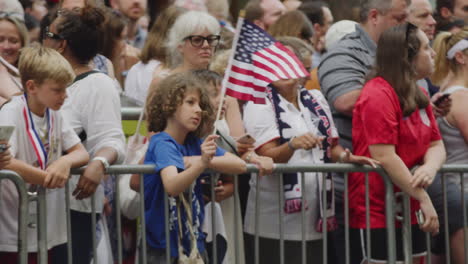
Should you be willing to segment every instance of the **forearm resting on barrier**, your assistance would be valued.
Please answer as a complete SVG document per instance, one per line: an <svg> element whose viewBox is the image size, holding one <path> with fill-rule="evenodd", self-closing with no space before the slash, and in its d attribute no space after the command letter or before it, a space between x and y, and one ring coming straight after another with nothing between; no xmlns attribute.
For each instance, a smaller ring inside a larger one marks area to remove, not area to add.
<svg viewBox="0 0 468 264"><path fill-rule="evenodd" d="M104 177L105 173L105 169L103 163L98 160L91 160L79 179L75 189L71 194L79 200L84 199L89 197L94 193ZM109 164L113 164L117 159L118 154L114 148L108 147L104 147L95 152L94 157L102 157L106 159Z"/></svg>
<svg viewBox="0 0 468 264"><path fill-rule="evenodd" d="M24 180L26 182L30 184L42 185L47 175L47 173L39 168L34 167L30 165L23 161L13 158L12 157L11 162L7 167L6 165L5 169L6 169L14 171L20 175Z"/></svg>
<svg viewBox="0 0 468 264"><path fill-rule="evenodd" d="M222 156L217 156L212 159L208 167L208 168L212 169L221 173L232 174L241 174L246 172L246 164L243 160L229 152L227 152Z"/></svg>
<svg viewBox="0 0 468 264"><path fill-rule="evenodd" d="M370 153L373 158L381 162L381 166L385 169L394 184L399 187L403 191L420 202L421 209L423 212L425 218L425 222L420 227L424 232L438 233L439 225L438 218L429 196L423 187L412 187L411 182L412 176L409 170L404 163L396 153L394 145L377 144L369 146Z"/></svg>

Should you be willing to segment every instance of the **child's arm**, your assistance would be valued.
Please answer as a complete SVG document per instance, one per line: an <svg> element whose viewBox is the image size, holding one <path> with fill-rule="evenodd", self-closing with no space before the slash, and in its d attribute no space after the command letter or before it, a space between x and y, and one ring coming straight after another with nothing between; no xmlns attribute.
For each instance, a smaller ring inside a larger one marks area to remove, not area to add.
<svg viewBox="0 0 468 264"><path fill-rule="evenodd" d="M222 156L217 156L212 159L208 167L209 168L217 171L222 173L231 174L241 174L246 172L246 164L243 160L231 153L227 152Z"/></svg>
<svg viewBox="0 0 468 264"><path fill-rule="evenodd" d="M162 169L160 173L165 190L170 196L177 196L190 186L195 179L208 167L214 156L216 152L216 144L214 140L219 136L213 135L209 135L201 145L201 149L202 155L192 158L190 166L183 171L179 173L176 166L169 166Z"/></svg>
<svg viewBox="0 0 468 264"><path fill-rule="evenodd" d="M38 168L32 166L23 161L13 158L12 157L10 164L4 168L6 169L14 171L20 175L24 180L26 182L30 184L42 185L44 182L45 177L46 179L47 174L46 172Z"/></svg>
<svg viewBox="0 0 468 264"><path fill-rule="evenodd" d="M72 147L70 149L66 150L67 154L61 157L50 164L46 169L47 175L44 180L43 187L50 188L63 187L68 179L70 174L70 169L73 168L85 165L89 160L89 155L84 147L80 142Z"/></svg>

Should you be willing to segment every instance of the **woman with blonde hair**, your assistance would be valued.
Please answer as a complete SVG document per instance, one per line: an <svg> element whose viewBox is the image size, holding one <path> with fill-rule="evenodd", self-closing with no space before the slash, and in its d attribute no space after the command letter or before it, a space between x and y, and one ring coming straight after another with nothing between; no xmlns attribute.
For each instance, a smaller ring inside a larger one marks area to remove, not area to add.
<svg viewBox="0 0 468 264"><path fill-rule="evenodd" d="M445 78L445 84L441 91L444 94L449 94L452 101L452 105L450 111L446 116L437 118L438 123L447 154L446 164L468 164L468 117L466 114L466 102L468 102L468 29L466 26L465 29L455 34L447 32L440 33L435 40L435 47L437 54L435 61L435 73L432 78L439 83ZM464 263L464 258L463 227L451 232L450 242L451 246L451 254L455 263ZM450 173L445 175L450 182L461 188L461 181L459 173L453 174ZM464 183L468 184L468 179L464 173ZM455 205L449 201L449 209ZM468 191L468 186L465 184L465 189L460 191ZM441 236L436 242L443 239Z"/></svg>
<svg viewBox="0 0 468 264"><path fill-rule="evenodd" d="M22 14L18 13L5 12L1 11L0 14L0 83L2 84L0 90L0 106L13 95L18 92L22 91L22 86L19 80L19 73L16 67L17 67L18 60L21 48L27 46L29 43L29 38L27 29L21 19L25 20Z"/></svg>

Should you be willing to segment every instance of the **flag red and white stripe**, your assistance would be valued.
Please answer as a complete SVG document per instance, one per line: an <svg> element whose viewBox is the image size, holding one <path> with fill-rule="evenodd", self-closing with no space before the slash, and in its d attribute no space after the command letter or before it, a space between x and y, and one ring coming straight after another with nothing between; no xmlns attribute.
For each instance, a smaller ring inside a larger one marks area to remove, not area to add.
<svg viewBox="0 0 468 264"><path fill-rule="evenodd" d="M273 82L282 79L295 79L305 77L309 74L297 57L288 49L260 28L254 24L239 18L238 25L234 43L235 47L223 82L223 91L225 88L225 93L242 100L252 101L256 103L265 103L266 91L266 87Z"/></svg>

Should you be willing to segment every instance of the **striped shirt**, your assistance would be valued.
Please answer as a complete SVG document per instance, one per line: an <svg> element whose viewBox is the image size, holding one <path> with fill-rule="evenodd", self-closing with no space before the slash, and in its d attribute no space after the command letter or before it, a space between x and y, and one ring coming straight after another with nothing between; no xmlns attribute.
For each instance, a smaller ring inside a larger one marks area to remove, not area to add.
<svg viewBox="0 0 468 264"><path fill-rule="evenodd" d="M340 138L340 143L344 146L352 149L351 135L352 125L352 118L338 112L334 107L334 103L338 97L355 90L362 89L365 82L365 77L372 67L374 63L377 45L359 24L356 24L356 31L345 36L328 50L328 51L323 57L319 67L318 72L321 88L321 90L327 99L332 110L333 117L339 132Z"/></svg>

